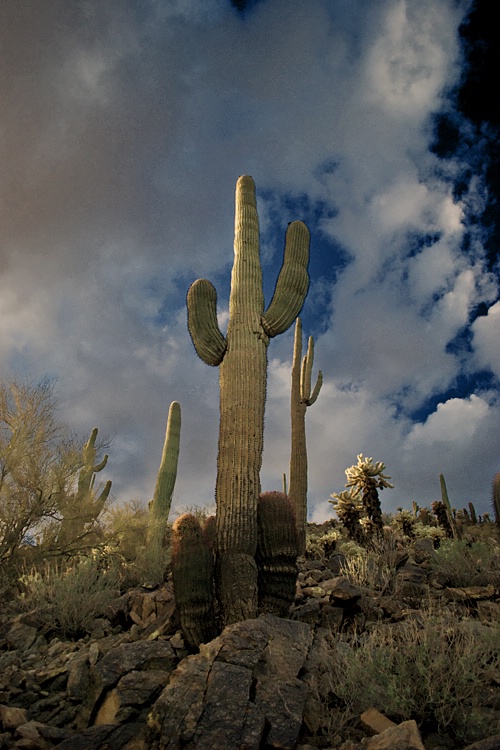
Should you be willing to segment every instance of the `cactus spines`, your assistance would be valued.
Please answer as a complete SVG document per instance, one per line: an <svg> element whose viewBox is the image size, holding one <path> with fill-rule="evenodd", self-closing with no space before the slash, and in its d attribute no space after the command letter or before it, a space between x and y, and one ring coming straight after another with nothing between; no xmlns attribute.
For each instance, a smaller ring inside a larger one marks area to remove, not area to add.
<svg viewBox="0 0 500 750"><path fill-rule="evenodd" d="M294 510L289 497L281 492L267 492L260 495L258 503L258 541L256 554L259 588L259 609L283 617L287 615L295 597L297 572L298 541Z"/></svg>
<svg viewBox="0 0 500 750"><path fill-rule="evenodd" d="M494 477L492 487L492 508L495 520L496 525L500 527L500 472L497 472Z"/></svg>
<svg viewBox="0 0 500 750"><path fill-rule="evenodd" d="M286 330L299 313L308 290L309 233L303 222L294 222L288 226L283 263L272 301L265 312L259 244L259 231L254 182L250 176L242 176L237 180L236 197L234 254L229 305L229 321L225 338L218 328L215 311L215 291L209 281L197 280L187 294L189 332L198 354L208 364L220 366L220 419L216 489L216 506L217 585L224 625L255 617L257 612L257 571L254 558L257 544L257 503L260 489L267 368L267 348L270 338Z"/></svg>
<svg viewBox="0 0 500 750"><path fill-rule="evenodd" d="M152 502L150 503L147 535L146 542L146 553L152 564L152 572L158 574L162 562L164 547L164 537L167 520L170 510L177 472L181 425L181 406L176 400L170 403L164 444Z"/></svg>
<svg viewBox="0 0 500 750"><path fill-rule="evenodd" d="M82 467L79 473L76 494L67 498L61 503L60 510L62 514L62 520L57 543L66 546L84 536L86 525L96 520L104 509L105 504L109 496L112 483L109 479L97 497L94 491L95 475L104 469L107 463L108 455L106 454L100 462L95 463L97 451L96 444L98 428L93 428L90 436L82 451Z"/></svg>
<svg viewBox="0 0 500 750"><path fill-rule="evenodd" d="M383 462L378 462L374 463L372 458L363 458L363 454L357 455L358 463L345 471L348 481L345 487L352 487L354 491L360 493L363 507L368 518L372 521L379 532L383 529L382 515L378 490L387 487L392 489L393 485L386 481L392 477L382 474L386 467Z"/></svg>
<svg viewBox="0 0 500 750"><path fill-rule="evenodd" d="M448 495L445 479L443 474L440 474L439 476L441 491L441 497L442 503L446 511L447 516L448 520L448 524L451 531L451 536L456 539L459 537L457 526L454 519L452 510Z"/></svg>
<svg viewBox="0 0 500 750"><path fill-rule="evenodd" d="M431 503L431 508L437 520L439 525L445 532L448 538L453 538L453 532L451 527L450 522L449 516L445 504L441 501L435 501Z"/></svg>
<svg viewBox="0 0 500 750"><path fill-rule="evenodd" d="M183 633L190 646L194 648L213 639L217 635L214 610L213 569L213 556L204 537L200 524L194 515L187 513L180 516L172 525L172 559L171 563L175 601Z"/></svg>
<svg viewBox="0 0 500 750"><path fill-rule="evenodd" d="M334 508L339 520L347 531L350 539L357 542L364 542L364 533L360 522L363 510L359 497L359 493L351 488L338 493L334 493L330 496L335 499L328 501L333 504Z"/></svg>
<svg viewBox="0 0 500 750"><path fill-rule="evenodd" d="M321 389L323 377L320 369L315 386L311 394L311 376L314 359L314 344L313 337L309 337L306 355L302 359L302 324L300 318L296 319L291 382L291 448L289 494L296 514L300 555L305 554L307 513L307 450L306 441L305 418L307 408L315 403Z"/></svg>

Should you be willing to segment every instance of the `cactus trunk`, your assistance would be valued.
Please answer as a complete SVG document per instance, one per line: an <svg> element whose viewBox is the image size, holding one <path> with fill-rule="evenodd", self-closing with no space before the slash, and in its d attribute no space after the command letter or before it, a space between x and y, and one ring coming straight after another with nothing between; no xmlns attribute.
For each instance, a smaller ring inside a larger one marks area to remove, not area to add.
<svg viewBox="0 0 500 750"><path fill-rule="evenodd" d="M316 400L322 385L322 374L320 370L315 387L311 395L311 375L314 358L314 346L312 337L309 337L307 355L302 360L302 323L297 317L295 329L291 384L291 449L289 491L289 496L295 511L299 548L299 554L304 555L306 543L307 503L308 469L305 419L307 407L313 404Z"/></svg>

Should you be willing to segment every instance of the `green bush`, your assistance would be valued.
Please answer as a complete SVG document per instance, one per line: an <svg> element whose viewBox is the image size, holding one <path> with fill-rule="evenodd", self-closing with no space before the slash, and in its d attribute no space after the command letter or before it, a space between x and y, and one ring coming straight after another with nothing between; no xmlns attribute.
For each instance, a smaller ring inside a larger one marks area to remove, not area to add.
<svg viewBox="0 0 500 750"><path fill-rule="evenodd" d="M420 725L431 722L441 730L451 730L460 740L473 741L500 730L500 726L491 726L491 715L483 710L490 696L489 688L500 668L500 627L490 627L467 620L459 622L451 618L423 611L418 618L400 623L392 629L385 625L376 625L353 644L341 642L334 645L329 659L328 684L323 683L323 693L336 696L340 717L346 720L373 706L398 722L414 718Z"/></svg>
<svg viewBox="0 0 500 750"><path fill-rule="evenodd" d="M500 584L499 564L494 562L499 556L499 550L493 543L485 542L468 542L464 540L443 540L432 559L433 568L447 585L454 587L464 587L477 585Z"/></svg>
<svg viewBox="0 0 500 750"><path fill-rule="evenodd" d="M90 557L76 560L71 563L46 564L41 571L35 569L23 575L20 580L22 591L18 600L22 609L30 611L40 627L47 632L55 631L66 637L77 637L89 632L94 620L101 615L105 606L116 594L119 587L119 575L115 566L108 567L104 559Z"/></svg>

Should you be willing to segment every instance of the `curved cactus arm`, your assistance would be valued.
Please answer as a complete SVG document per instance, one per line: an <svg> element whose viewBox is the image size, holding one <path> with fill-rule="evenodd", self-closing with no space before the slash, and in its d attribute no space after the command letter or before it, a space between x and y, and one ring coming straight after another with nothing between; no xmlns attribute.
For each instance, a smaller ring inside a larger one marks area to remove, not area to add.
<svg viewBox="0 0 500 750"><path fill-rule="evenodd" d="M190 335L198 355L207 365L216 366L222 362L227 346L226 340L218 326L216 305L217 301L217 294L213 285L207 279L199 279L190 286L187 294L188 328Z"/></svg>
<svg viewBox="0 0 500 750"><path fill-rule="evenodd" d="M262 317L262 325L266 334L271 338L286 331L298 315L303 305L309 286L309 276L307 270L309 257L310 235L306 225L300 221L290 223L287 230L283 264L278 277L273 297L269 306Z"/></svg>
<svg viewBox="0 0 500 750"><path fill-rule="evenodd" d="M323 383L323 378L322 371L319 369L317 380L311 395L311 377L314 358L314 341L311 335L308 340L308 346L307 353L302 360L301 377L301 401L308 406L313 405L317 399Z"/></svg>

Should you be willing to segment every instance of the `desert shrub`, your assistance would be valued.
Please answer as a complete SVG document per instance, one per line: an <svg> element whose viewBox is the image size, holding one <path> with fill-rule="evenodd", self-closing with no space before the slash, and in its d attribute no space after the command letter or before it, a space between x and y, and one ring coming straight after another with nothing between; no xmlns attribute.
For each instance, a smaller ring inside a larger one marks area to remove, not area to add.
<svg viewBox="0 0 500 750"><path fill-rule="evenodd" d="M397 558L396 543L392 537L387 539L375 539L367 550L351 542L347 542L341 545L340 551L345 555L345 560L341 565L341 574L345 576L355 585L384 590L388 588L396 575L396 562Z"/></svg>
<svg viewBox="0 0 500 750"><path fill-rule="evenodd" d="M386 625L378 624L351 644L341 641L333 645L327 661L329 669L323 673L321 689L325 702L328 695L330 704L336 705L336 725L344 724L372 706L399 722L414 718L419 725L435 726L439 729L452 731L460 740L473 741L500 730L500 726L491 727L491 716L482 711L490 696L489 688L500 665L500 628L481 625L467 619L460 621L427 611L418 618L399 623L395 631Z"/></svg>
<svg viewBox="0 0 500 750"><path fill-rule="evenodd" d="M24 574L20 580L22 591L18 600L20 607L31 612L32 616L41 628L47 631L55 631L66 637L80 636L88 632L95 618L101 615L105 606L116 594L119 587L119 574L115 565L110 566L103 557L89 557L75 560L70 564L66 563L46 564L42 570L35 569Z"/></svg>
<svg viewBox="0 0 500 750"><path fill-rule="evenodd" d="M319 535L307 534L306 539L306 557L310 559L318 559L322 560L329 559L337 547L339 540L342 539L342 533L337 529L331 529Z"/></svg>
<svg viewBox="0 0 500 750"><path fill-rule="evenodd" d="M500 583L500 563L499 550L494 544L486 542L474 542L470 543L464 540L443 540L436 551L431 563L434 569L449 586L456 587L495 584Z"/></svg>

